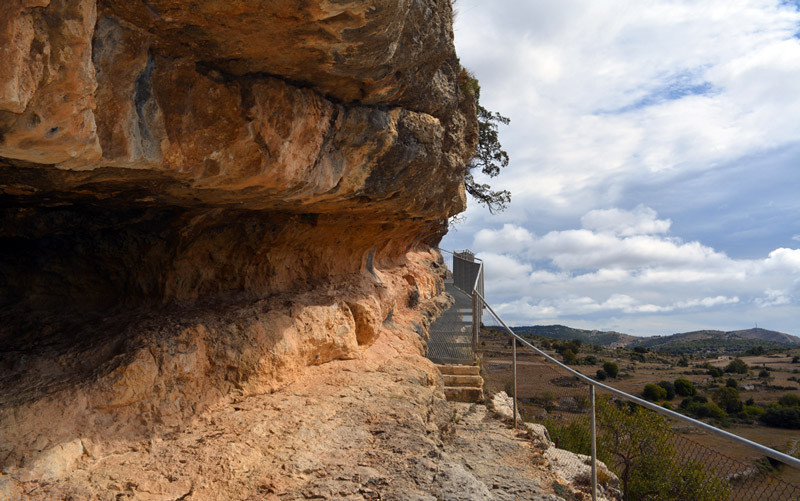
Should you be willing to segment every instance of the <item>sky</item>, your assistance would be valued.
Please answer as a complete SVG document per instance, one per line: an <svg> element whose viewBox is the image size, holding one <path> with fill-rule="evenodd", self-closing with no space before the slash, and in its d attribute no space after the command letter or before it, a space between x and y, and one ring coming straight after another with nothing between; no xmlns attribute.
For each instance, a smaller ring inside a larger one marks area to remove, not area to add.
<svg viewBox="0 0 800 501"><path fill-rule="evenodd" d="M512 326L557 324L649 336L702 329L734 330L757 326L800 336L800 2L732 0L673 1L519 0L456 0L455 43L460 60L481 82L481 104L512 119L508 127L501 126L500 139L511 163L489 184L513 193L509 209L494 216L472 199L461 223L454 224L440 246L445 249L472 249L485 262L487 300Z"/></svg>

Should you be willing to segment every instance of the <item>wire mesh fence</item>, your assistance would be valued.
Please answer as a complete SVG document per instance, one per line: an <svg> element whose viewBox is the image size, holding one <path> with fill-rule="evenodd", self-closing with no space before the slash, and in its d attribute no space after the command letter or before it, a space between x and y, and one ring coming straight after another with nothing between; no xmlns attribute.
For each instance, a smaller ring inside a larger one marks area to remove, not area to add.
<svg viewBox="0 0 800 501"><path fill-rule="evenodd" d="M722 441L700 428L664 416L596 386L596 430L597 456L619 479L620 497L625 500L654 499L719 500L800 500L800 488L794 479L800 476L800 471L735 444ZM565 462L584 463L591 450L589 385L562 367L518 344L516 397L522 420L543 424L557 447L579 454L555 459ZM479 343L489 392L504 391L513 393L512 353L511 338L491 315L486 313ZM550 355L560 359L564 356L544 346L538 346ZM603 468L598 468L598 483L604 483Z"/></svg>
<svg viewBox="0 0 800 501"><path fill-rule="evenodd" d="M442 258L441 264L445 265L446 270L446 274L452 279L452 270L454 269L453 260L453 254L443 250L440 254Z"/></svg>

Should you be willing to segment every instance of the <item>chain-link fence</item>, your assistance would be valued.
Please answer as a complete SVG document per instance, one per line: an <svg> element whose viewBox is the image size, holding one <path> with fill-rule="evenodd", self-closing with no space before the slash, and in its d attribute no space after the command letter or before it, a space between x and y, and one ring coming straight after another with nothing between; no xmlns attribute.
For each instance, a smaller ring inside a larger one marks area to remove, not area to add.
<svg viewBox="0 0 800 501"><path fill-rule="evenodd" d="M640 405L637 397L607 390L595 384L596 455L619 479L620 496L626 500L654 499L718 500L800 500L800 487L791 479L800 472L792 466L768 457L759 450L746 448L742 444L722 440L706 428L671 418ZM579 454L551 458L578 468L585 465L591 453L591 413L590 384L563 366L525 347L518 340L516 367L517 372L516 395L518 408L523 420L544 425L556 447ZM490 311L485 316L479 344L489 392L505 391L514 394L512 337ZM598 483L603 484L606 480L601 466L598 470ZM553 358L562 358L555 351L544 349Z"/></svg>

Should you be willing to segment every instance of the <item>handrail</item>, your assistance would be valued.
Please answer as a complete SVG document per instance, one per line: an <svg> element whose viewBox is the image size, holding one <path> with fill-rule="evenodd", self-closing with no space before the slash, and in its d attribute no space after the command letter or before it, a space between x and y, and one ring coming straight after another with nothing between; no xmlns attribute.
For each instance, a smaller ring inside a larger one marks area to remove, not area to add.
<svg viewBox="0 0 800 501"><path fill-rule="evenodd" d="M517 341L521 343L589 385L591 408L590 425L591 455L591 496L593 501L597 499L596 448L595 399L596 388L601 388L616 396L644 407L664 416L684 422L726 439L731 440L787 465L800 469L800 460L786 454L697 420L598 382L560 362L515 333L492 308L485 299L482 285L483 263L481 259L471 293L464 291L472 296L473 334L473 350L477 351L477 340L484 306L488 309L512 337L513 343L513 412L514 429L517 427ZM438 250L452 254L454 259L459 256L454 252L443 249Z"/></svg>
<svg viewBox="0 0 800 501"><path fill-rule="evenodd" d="M477 291L478 289L479 282L483 272L483 262L480 262L479 265L478 274L477 272L476 277L473 286L473 291Z"/></svg>
<svg viewBox="0 0 800 501"><path fill-rule="evenodd" d="M622 398L633 402L668 417L676 419L701 428L716 435L732 440L758 451L767 456L796 468L800 468L800 460L788 455L731 433L665 408L653 403L634 396L607 385L598 382L560 362L551 356L536 347L514 332L500 317L477 290L472 291L481 300L483 304L514 338L539 354L577 377L592 386L602 388Z"/></svg>
<svg viewBox="0 0 800 501"><path fill-rule="evenodd" d="M441 252L445 252L452 255L457 255L455 254L459 252L457 251L451 251L446 249L442 249L442 248L437 247L435 248ZM483 261L482 259L477 257L478 256L473 256L474 259L481 262Z"/></svg>

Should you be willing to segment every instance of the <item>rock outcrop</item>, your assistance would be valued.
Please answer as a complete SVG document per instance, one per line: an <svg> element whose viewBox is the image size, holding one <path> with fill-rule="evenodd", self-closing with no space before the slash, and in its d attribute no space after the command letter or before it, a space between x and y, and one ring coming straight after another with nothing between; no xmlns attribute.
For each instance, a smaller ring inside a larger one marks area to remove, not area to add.
<svg viewBox="0 0 800 501"><path fill-rule="evenodd" d="M417 357L424 352L424 335L442 289L434 245L445 231L447 217L464 210L463 164L474 150L477 134L474 100L459 89L459 66L452 43L452 5L444 0L339 1L7 0L0 5L0 374L0 470L20 482L47 482L67 474L77 461L102 449L109 453L126 440L148 440L180 428L227 398L268 393L286 387L309 367L336 360L365 359L378 338L411 328L414 340L402 345Z"/></svg>

